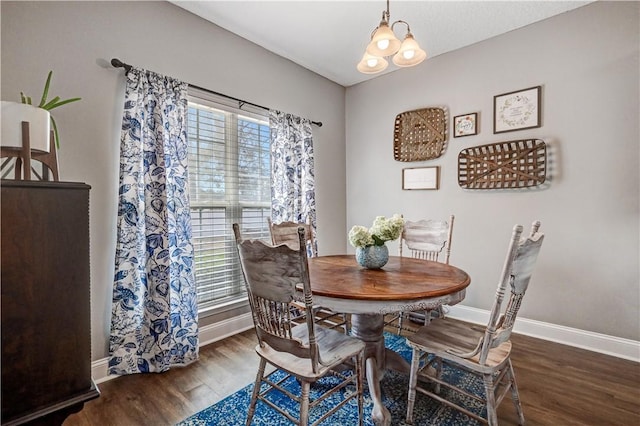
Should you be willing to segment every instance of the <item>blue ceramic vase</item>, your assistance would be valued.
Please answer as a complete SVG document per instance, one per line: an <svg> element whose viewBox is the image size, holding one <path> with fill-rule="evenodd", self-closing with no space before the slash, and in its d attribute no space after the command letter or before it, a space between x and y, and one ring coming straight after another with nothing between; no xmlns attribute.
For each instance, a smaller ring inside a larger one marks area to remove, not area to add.
<svg viewBox="0 0 640 426"><path fill-rule="evenodd" d="M356 247L356 260L359 265L368 269L381 269L388 261L389 255L387 245L375 246L361 247Z"/></svg>

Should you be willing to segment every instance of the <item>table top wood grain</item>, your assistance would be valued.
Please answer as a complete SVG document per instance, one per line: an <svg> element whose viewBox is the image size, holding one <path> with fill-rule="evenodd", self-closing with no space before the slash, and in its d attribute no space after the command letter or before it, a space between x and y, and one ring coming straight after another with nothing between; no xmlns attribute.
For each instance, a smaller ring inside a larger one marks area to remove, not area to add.
<svg viewBox="0 0 640 426"><path fill-rule="evenodd" d="M333 255L309 258L309 270L313 295L330 298L384 301L393 301L434 298L459 292L465 289L470 283L470 277L466 272L454 266L436 262L406 257L390 256L388 263L381 269L371 270L358 266L354 255Z"/></svg>

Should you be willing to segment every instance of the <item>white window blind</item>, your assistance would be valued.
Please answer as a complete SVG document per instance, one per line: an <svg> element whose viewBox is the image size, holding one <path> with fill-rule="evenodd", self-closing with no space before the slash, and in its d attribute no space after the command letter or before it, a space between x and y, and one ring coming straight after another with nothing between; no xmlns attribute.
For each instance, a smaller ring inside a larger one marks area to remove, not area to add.
<svg viewBox="0 0 640 426"><path fill-rule="evenodd" d="M251 111L239 110L223 98L190 89L188 117L188 132L189 150L188 155L191 213L195 263L195 274L200 311L222 305L247 297L238 259L232 227L232 223L239 223L244 237L269 239L267 218L270 214L270 131L266 111L260 110Z"/></svg>

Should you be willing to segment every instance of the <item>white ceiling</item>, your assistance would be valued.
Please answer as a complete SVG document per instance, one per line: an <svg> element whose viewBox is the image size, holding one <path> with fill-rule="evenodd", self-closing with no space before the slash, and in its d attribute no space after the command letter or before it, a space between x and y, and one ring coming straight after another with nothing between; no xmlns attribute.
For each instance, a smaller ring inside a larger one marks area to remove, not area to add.
<svg viewBox="0 0 640 426"><path fill-rule="evenodd" d="M336 1L315 1L311 0L285 1L246 1L240 0L218 1L186 1L176 0L171 2L195 14L337 83L346 87L398 69L392 62L383 73L371 75L360 74L356 69L372 32L378 24L386 5L386 0ZM427 54L427 59L507 32L587 4L592 1L390 1L391 21L402 20L407 21L415 38ZM404 36L404 25L398 25L395 32L401 40Z"/></svg>

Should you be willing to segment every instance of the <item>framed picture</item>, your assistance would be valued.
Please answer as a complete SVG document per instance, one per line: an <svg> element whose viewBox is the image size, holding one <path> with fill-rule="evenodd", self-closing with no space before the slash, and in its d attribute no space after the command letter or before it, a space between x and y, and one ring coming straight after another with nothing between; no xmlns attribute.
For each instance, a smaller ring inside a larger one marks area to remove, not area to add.
<svg viewBox="0 0 640 426"><path fill-rule="evenodd" d="M468 114L460 115L454 117L454 130L453 137L459 137L468 136L477 134L477 113L470 113Z"/></svg>
<svg viewBox="0 0 640 426"><path fill-rule="evenodd" d="M532 128L541 127L541 86L538 86L494 96L494 134Z"/></svg>
<svg viewBox="0 0 640 426"><path fill-rule="evenodd" d="M417 189L428 190L435 190L439 189L439 174L440 166L435 166L433 167L409 168L403 168L402 186L404 190L413 190Z"/></svg>

